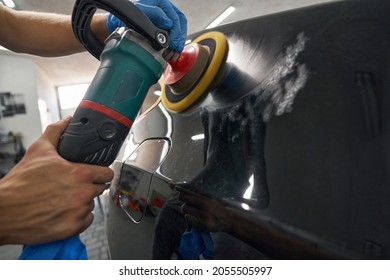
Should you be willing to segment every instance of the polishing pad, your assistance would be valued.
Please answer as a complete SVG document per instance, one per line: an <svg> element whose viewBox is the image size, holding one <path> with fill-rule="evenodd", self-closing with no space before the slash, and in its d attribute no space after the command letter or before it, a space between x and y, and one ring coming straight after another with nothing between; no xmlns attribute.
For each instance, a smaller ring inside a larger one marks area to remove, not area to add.
<svg viewBox="0 0 390 280"><path fill-rule="evenodd" d="M205 93L213 89L218 83L222 75L228 52L228 45L227 40L223 33L214 31L205 33L186 46L177 60L170 61L163 75L161 91L162 93L162 102L167 109L174 112L180 112L186 109L196 102Z"/></svg>

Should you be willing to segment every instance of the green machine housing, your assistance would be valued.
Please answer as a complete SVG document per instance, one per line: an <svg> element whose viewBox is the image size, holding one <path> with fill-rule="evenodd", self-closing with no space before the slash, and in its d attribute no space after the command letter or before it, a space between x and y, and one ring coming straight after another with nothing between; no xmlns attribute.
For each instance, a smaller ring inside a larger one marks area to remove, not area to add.
<svg viewBox="0 0 390 280"><path fill-rule="evenodd" d="M108 166L113 162L136 117L150 87L158 81L162 74L166 65L166 60L162 57L168 42L168 35L154 26L139 9L127 0L103 1L78 0L73 13L73 28L77 37L92 54L101 60L101 64L84 97L75 112L69 125L61 136L58 147L58 151L61 156L69 161ZM132 28L120 28L110 35L105 42L105 46L101 45L98 40L91 35L90 21L97 8L102 8L114 14Z"/></svg>

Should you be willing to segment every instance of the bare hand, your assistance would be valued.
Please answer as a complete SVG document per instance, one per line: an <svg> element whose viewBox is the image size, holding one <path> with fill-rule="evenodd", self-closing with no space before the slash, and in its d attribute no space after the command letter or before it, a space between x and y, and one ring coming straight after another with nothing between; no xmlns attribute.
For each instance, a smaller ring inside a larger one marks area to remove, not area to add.
<svg viewBox="0 0 390 280"><path fill-rule="evenodd" d="M105 183L110 181L113 176L113 172L110 168L69 162L59 156L56 149L60 135L69 123L70 117L49 126L39 139L31 145L23 159L0 181L0 244L34 244L64 239L75 235L85 230L93 221L94 198L100 195L105 189Z"/></svg>

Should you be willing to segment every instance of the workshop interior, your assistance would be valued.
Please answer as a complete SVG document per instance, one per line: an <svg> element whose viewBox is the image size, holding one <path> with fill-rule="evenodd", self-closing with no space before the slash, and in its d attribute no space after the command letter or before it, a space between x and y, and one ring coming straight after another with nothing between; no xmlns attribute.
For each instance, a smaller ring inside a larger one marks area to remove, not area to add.
<svg viewBox="0 0 390 280"><path fill-rule="evenodd" d="M74 116L58 143L58 153L68 161L112 167L115 175L108 190L98 198L95 207L95 221L80 237L86 246L90 259L120 260L297 259L353 259L390 259L390 184L390 137L387 120L390 103L390 2L386 0L343 0L339 1L305 0L223 0L219 1L171 0L188 18L188 35L184 49L180 54L169 50L169 33L154 26L138 8L126 0L86 0L50 1L2 0L0 3L14 9L71 14L73 31L87 52L56 58L46 58L14 53L4 48L0 50L0 177L5 176L48 125L68 115ZM110 12L128 25L114 31L102 45L92 34L90 23L93 15L103 12ZM8 245L0 247L0 259L17 259L23 247Z"/></svg>

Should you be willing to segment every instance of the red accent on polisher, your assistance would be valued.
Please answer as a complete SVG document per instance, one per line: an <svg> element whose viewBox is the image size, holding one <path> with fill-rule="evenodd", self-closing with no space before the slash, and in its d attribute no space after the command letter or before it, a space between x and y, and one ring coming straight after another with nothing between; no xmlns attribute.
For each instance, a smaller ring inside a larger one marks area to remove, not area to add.
<svg viewBox="0 0 390 280"><path fill-rule="evenodd" d="M196 84L206 69L209 58L210 52L208 47L200 45L196 43L192 43L185 46L183 51L177 59L171 59L164 73L164 81L167 86L169 86L173 94L180 95L186 92Z"/></svg>
<svg viewBox="0 0 390 280"><path fill-rule="evenodd" d="M170 85L174 84L183 78L192 68L195 64L198 58L200 50L200 46L197 44L187 44L184 48L177 60L171 59L164 73L164 78L166 85Z"/></svg>

